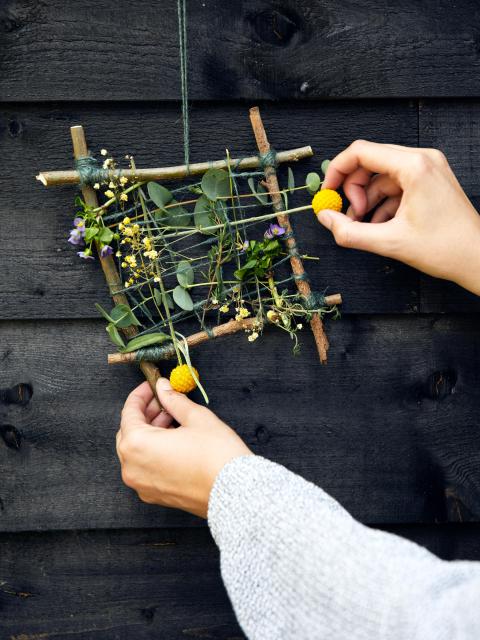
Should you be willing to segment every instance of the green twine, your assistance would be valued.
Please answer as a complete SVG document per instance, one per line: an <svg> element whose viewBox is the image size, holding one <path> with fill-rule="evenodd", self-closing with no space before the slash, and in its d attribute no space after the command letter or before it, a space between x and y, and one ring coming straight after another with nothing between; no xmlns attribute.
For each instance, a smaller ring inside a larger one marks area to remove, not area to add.
<svg viewBox="0 0 480 640"><path fill-rule="evenodd" d="M301 305L302 304L306 310L310 310L319 309L325 306L325 297L323 293L313 291L307 296L300 296Z"/></svg>
<svg viewBox="0 0 480 640"><path fill-rule="evenodd" d="M138 362L146 361L153 362L158 362L169 358L175 355L175 350L173 344L169 344L167 345L153 345L148 347L144 347L139 349L135 352L136 360Z"/></svg>
<svg viewBox="0 0 480 640"><path fill-rule="evenodd" d="M309 278L306 272L305 271L302 273L293 275L294 279L298 281L304 281L309 282Z"/></svg>
<svg viewBox="0 0 480 640"><path fill-rule="evenodd" d="M259 155L260 161L260 165L264 170L268 167L276 168L278 165L277 152L272 146L267 153Z"/></svg>
<svg viewBox="0 0 480 640"><path fill-rule="evenodd" d="M75 159L75 167L79 174L80 180L80 184L83 186L88 185L92 185L96 183L100 183L108 179L108 170L104 169L94 157L90 156L85 156Z"/></svg>
<svg viewBox="0 0 480 640"><path fill-rule="evenodd" d="M184 161L188 169L189 163L189 121L188 98L188 75L187 52L187 34L186 11L186 0L177 0L178 25L180 60L181 93L182 101L183 142L184 146Z"/></svg>

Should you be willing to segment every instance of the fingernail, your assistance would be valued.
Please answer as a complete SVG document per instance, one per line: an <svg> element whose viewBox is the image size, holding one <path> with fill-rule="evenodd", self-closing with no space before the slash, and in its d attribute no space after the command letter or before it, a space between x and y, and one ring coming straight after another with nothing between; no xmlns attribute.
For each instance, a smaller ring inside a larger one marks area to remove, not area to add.
<svg viewBox="0 0 480 640"><path fill-rule="evenodd" d="M169 390L172 388L168 379L163 377L162 377L157 380L156 386L158 391L162 391Z"/></svg>
<svg viewBox="0 0 480 640"><path fill-rule="evenodd" d="M321 210L317 215L317 217L320 223L328 229L330 230L332 227L332 219L328 211L326 210Z"/></svg>

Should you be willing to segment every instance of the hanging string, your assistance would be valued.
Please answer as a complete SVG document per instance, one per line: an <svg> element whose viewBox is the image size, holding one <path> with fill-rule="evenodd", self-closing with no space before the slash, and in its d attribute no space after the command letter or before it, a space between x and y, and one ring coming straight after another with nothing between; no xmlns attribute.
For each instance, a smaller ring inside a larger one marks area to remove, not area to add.
<svg viewBox="0 0 480 640"><path fill-rule="evenodd" d="M187 34L186 11L186 0L177 0L178 24L180 63L181 94L182 100L183 143L184 147L184 162L187 167L189 166L189 119L188 96L188 74L187 51Z"/></svg>

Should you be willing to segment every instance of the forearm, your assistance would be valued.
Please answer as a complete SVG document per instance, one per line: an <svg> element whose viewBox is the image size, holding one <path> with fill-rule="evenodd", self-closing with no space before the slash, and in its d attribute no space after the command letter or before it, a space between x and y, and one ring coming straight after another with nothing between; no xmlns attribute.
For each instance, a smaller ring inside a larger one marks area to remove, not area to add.
<svg viewBox="0 0 480 640"><path fill-rule="evenodd" d="M480 585L480 570L476 563L445 563L418 546L386 533L368 529L351 518L341 506L321 490L280 466L258 457L236 458L224 468L216 481L210 497L209 520L213 535L220 548L222 574L239 621L250 639L318 638L360 640L376 637L390 640L423 638L478 638L480 624L475 603ZM478 626L474 635L468 635L468 624ZM458 620L458 627L445 626L450 614L454 626Z"/></svg>

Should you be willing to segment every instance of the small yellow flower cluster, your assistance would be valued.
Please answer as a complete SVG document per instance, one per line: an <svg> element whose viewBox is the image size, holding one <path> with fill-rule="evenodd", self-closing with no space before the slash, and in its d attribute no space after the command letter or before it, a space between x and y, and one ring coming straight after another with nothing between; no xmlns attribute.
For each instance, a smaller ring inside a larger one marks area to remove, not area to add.
<svg viewBox="0 0 480 640"><path fill-rule="evenodd" d="M248 341L252 342L256 340L259 336L259 333L255 331L248 336Z"/></svg>
<svg viewBox="0 0 480 640"><path fill-rule="evenodd" d="M109 182L108 188L103 194L109 199L114 198L117 194L118 190L124 189L128 182L128 178L124 176L117 177L112 175ZM107 149L103 148L100 152L105 158L102 165L104 170L109 170L113 173L117 167L115 160L111 157L106 157L108 153ZM120 201L124 202L128 202L128 194L122 191L118 196ZM97 182L93 186L96 190L100 189L101 185Z"/></svg>
<svg viewBox="0 0 480 640"><path fill-rule="evenodd" d="M240 321L250 316L250 311L246 308L242 306L236 308L237 313L235 317L235 321Z"/></svg>
<svg viewBox="0 0 480 640"><path fill-rule="evenodd" d="M220 312L225 313L227 313L229 310L229 306L227 304L223 304L220 308Z"/></svg>

